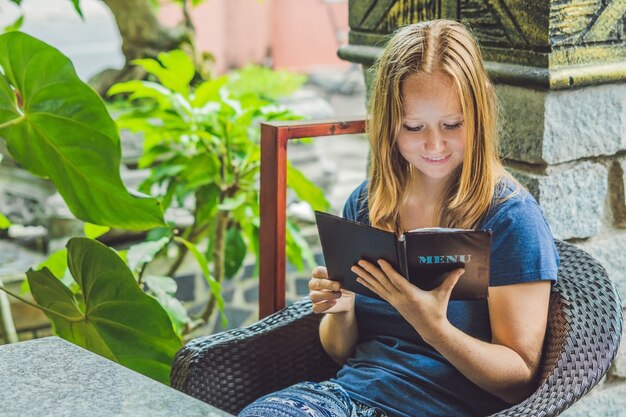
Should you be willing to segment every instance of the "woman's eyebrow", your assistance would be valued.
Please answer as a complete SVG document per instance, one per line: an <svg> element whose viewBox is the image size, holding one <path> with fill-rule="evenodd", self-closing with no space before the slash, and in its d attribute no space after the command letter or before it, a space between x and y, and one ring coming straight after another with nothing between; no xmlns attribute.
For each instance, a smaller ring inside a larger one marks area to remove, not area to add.
<svg viewBox="0 0 626 417"><path fill-rule="evenodd" d="M421 121L425 120L425 118L417 116L405 116L404 115L403 120L408 121ZM442 119L448 119L458 117L463 117L463 113L455 113L439 117Z"/></svg>

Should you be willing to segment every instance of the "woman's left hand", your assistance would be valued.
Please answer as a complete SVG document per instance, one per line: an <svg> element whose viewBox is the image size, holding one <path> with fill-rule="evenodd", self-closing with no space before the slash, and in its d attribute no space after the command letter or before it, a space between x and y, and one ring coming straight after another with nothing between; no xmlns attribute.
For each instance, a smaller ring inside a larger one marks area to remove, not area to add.
<svg viewBox="0 0 626 417"><path fill-rule="evenodd" d="M423 290L412 284L402 276L385 260L379 259L377 265L362 259L351 269L358 276L357 281L391 304L418 332L423 339L428 342L431 338L436 337L439 330L449 323L447 319L447 310L451 292L460 277L465 271L461 268L451 271L439 287L429 291Z"/></svg>

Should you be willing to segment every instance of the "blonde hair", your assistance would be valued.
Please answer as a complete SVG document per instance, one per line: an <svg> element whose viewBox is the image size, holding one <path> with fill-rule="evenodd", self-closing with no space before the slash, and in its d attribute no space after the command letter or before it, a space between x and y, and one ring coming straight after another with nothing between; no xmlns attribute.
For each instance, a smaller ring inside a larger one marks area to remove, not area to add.
<svg viewBox="0 0 626 417"><path fill-rule="evenodd" d="M401 83L411 75L430 74L439 71L450 76L460 98L467 136L465 151L462 165L452 174L445 192L438 200L439 227L475 228L492 203L496 185L502 176L509 176L504 169L498 154L498 141L496 129L496 104L494 91L483 64L481 53L473 36L461 23L449 20L434 20L402 27L393 34L374 67L376 74L369 103L369 117L367 128L372 150L369 171L368 205L370 221L373 226L399 233L403 231L400 216L400 208L411 181L411 165L401 155L395 140L402 128L403 110Z"/></svg>

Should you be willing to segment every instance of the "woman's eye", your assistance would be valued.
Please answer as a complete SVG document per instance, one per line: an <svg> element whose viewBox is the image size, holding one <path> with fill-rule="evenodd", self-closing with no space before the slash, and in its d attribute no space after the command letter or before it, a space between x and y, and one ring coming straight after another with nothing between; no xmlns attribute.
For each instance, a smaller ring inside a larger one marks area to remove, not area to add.
<svg viewBox="0 0 626 417"><path fill-rule="evenodd" d="M413 127L412 126L404 125L405 126L403 127L409 131L414 132L418 132L422 130L422 125Z"/></svg>
<svg viewBox="0 0 626 417"><path fill-rule="evenodd" d="M463 121L461 121L457 123L452 125L444 124L444 126L446 129L451 130L459 128L463 123Z"/></svg>

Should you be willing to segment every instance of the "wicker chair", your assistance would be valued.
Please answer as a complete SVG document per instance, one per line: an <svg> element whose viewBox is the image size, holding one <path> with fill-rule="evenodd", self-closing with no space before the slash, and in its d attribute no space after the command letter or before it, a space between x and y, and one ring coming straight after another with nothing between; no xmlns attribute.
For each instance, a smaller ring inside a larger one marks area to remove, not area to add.
<svg viewBox="0 0 626 417"><path fill-rule="evenodd" d="M260 396L303 380L323 381L336 373L338 368L322 349L318 335L319 316L311 313L310 301L303 299L251 326L193 340L178 352L174 362L171 377L172 386L186 393L231 413L235 413ZM557 284L553 288L550 304L549 318L539 387L530 397L518 404L496 414L496 416L556 416L575 402L597 384L607 371L617 352L622 330L622 308L618 294L603 268L585 252L569 244L557 241L561 262Z"/></svg>
<svg viewBox="0 0 626 417"><path fill-rule="evenodd" d="M325 353L319 340L318 326L321 316L312 314L310 301L303 299L283 309L285 298L285 223L286 146L289 139L301 137L326 136L363 132L363 120L352 121L304 122L262 125L261 159L260 314L264 319L250 326L193 340L177 353L172 369L171 382L173 387L231 413L236 413L252 401L265 394L304 380L317 381L327 379L337 372L338 367ZM556 241L561 260L557 284L553 288L550 303L549 318L538 388L528 399L501 412L496 416L556 416L593 388L607 372L617 352L622 332L622 308L618 293L601 265L582 250L561 241Z"/></svg>

